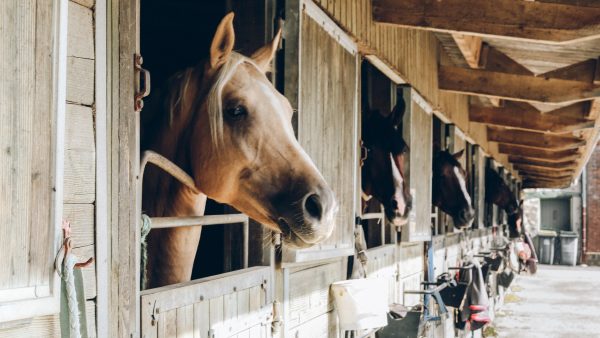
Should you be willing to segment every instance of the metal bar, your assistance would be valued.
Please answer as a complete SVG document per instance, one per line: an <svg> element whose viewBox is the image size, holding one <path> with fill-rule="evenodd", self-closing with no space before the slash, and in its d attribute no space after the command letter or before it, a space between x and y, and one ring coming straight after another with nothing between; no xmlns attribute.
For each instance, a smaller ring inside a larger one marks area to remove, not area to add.
<svg viewBox="0 0 600 338"><path fill-rule="evenodd" d="M249 252L249 222L246 216L246 220L243 223L243 268L247 268L248 266Z"/></svg>
<svg viewBox="0 0 600 338"><path fill-rule="evenodd" d="M178 217L155 217L151 218L152 222L152 229L165 228L169 228L185 226L201 226L223 224L243 223L248 222L248 216L244 214L227 214L225 215L212 215L200 216Z"/></svg>
<svg viewBox="0 0 600 338"><path fill-rule="evenodd" d="M367 213L362 215L361 218L362 220L377 219L381 219L384 217L384 213L382 212L378 213Z"/></svg>
<svg viewBox="0 0 600 338"><path fill-rule="evenodd" d="M465 270L470 269L474 267L474 264L470 264L465 266L459 267L448 267L448 270Z"/></svg>
<svg viewBox="0 0 600 338"><path fill-rule="evenodd" d="M445 282L433 289L423 290L407 290L403 292L406 294L416 294L431 295L437 292L438 293L444 289L448 286L448 283Z"/></svg>

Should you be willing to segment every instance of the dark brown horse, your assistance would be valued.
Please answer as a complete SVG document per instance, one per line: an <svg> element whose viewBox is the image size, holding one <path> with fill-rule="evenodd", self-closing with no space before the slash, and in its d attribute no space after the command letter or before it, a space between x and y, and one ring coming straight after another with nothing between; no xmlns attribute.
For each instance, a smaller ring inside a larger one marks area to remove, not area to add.
<svg viewBox="0 0 600 338"><path fill-rule="evenodd" d="M463 227L470 226L474 220L475 214L472 204L471 197L468 192L466 184L467 175L458 160L464 154L464 149L452 155L448 150L440 151L436 154L433 160L432 203L443 211L451 216L455 226L459 228Z"/></svg>
<svg viewBox="0 0 600 338"><path fill-rule="evenodd" d="M518 212L519 206L515 196L509 188L502 177L497 172L490 168L486 168L485 185L485 201L488 203L492 203L505 210L508 215L512 215Z"/></svg>
<svg viewBox="0 0 600 338"><path fill-rule="evenodd" d="M362 190L365 196L372 196L383 205L387 220L395 225L401 225L405 223L412 206L412 200L404 172L405 159L408 151L408 147L402 136L402 120L405 108L405 102L401 99L390 114L386 118L377 111L371 111L365 110L362 123L362 136L364 159L361 170Z"/></svg>

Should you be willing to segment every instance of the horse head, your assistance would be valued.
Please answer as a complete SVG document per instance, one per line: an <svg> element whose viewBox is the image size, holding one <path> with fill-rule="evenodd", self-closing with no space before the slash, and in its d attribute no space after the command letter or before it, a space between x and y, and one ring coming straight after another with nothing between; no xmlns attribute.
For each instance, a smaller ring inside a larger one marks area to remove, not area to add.
<svg viewBox="0 0 600 338"><path fill-rule="evenodd" d="M280 232L285 243L294 247L308 247L325 239L333 232L334 218L338 208L334 194L317 168L296 139L291 121L293 110L287 99L274 88L266 75L280 41L281 30L276 34L275 38L249 57L234 52L235 34L232 21L235 16L231 13L224 17L218 26L210 47L210 57L204 64L187 70L175 79L169 100L171 129L182 130L176 148L187 158L186 163L198 189L209 197L219 202L228 204L275 231Z"/></svg>
<svg viewBox="0 0 600 338"><path fill-rule="evenodd" d="M377 111L365 111L362 129L362 136L363 146L367 151L361 171L363 193L371 195L383 204L386 217L392 224L401 225L405 223L412 206L412 198L409 191L408 183L405 179L405 161L408 151L408 147L402 136L402 119L405 108L405 102L401 99L390 114L386 118Z"/></svg>
<svg viewBox="0 0 600 338"><path fill-rule="evenodd" d="M446 150L438 152L433 159L433 191L432 196L434 205L438 207L443 211L451 216L456 227L465 227L471 225L475 216L475 212L472 206L471 198L467 190L466 181L467 175L458 160L464 153L464 149L454 154L452 154Z"/></svg>
<svg viewBox="0 0 600 338"><path fill-rule="evenodd" d="M519 205L515 196L499 174L490 168L486 168L485 189L485 198L486 202L495 204L505 210L508 215L513 215L519 211Z"/></svg>

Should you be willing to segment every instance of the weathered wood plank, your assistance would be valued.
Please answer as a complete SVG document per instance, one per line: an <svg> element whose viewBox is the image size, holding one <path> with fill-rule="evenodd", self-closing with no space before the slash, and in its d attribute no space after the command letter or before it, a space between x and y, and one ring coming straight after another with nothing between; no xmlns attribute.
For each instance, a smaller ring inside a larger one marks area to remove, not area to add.
<svg viewBox="0 0 600 338"><path fill-rule="evenodd" d="M92 8L94 5L95 4L95 0L69 0L71 1L86 7L88 8Z"/></svg>
<svg viewBox="0 0 600 338"><path fill-rule="evenodd" d="M64 203L92 203L95 199L95 144L92 109L78 105L68 104L66 118L66 131L65 140L66 144L65 155L65 164Z"/></svg>
<svg viewBox="0 0 600 338"><path fill-rule="evenodd" d="M85 302L86 317L87 327L88 338L93 338L97 337L96 322L96 302L93 300L89 300Z"/></svg>
<svg viewBox="0 0 600 338"><path fill-rule="evenodd" d="M462 53L464 58L471 68L480 68L480 60L482 45L483 43L481 37L469 35L461 34L451 34L458 47Z"/></svg>
<svg viewBox="0 0 600 338"><path fill-rule="evenodd" d="M550 42L564 42L584 38L591 38L600 35L600 8L561 4L527 1L497 0L493 2L483 2L476 0L451 0L442 2L434 0L373 0L373 17L376 22L392 24L407 27L455 33L463 32L480 35L487 35L536 40L542 40Z"/></svg>
<svg viewBox="0 0 600 338"><path fill-rule="evenodd" d="M329 290L330 284L345 277L339 262L334 262L290 273L289 286L289 311L286 323L286 327L293 327L306 322L311 319L333 310L333 300L330 299Z"/></svg>
<svg viewBox="0 0 600 338"><path fill-rule="evenodd" d="M478 105L471 105L469 111L469 119L474 122L484 123L490 125L494 125L539 131L544 132L561 133L574 131L594 127L594 121L592 120L562 116L558 113L542 113L530 105L523 103L505 102L504 107L490 107Z"/></svg>
<svg viewBox="0 0 600 338"><path fill-rule="evenodd" d="M475 95L490 96L519 101L531 101L545 103L573 103L588 100L600 96L600 86L580 81L512 74L475 69L468 69L450 66L440 66L438 72L439 89L447 91Z"/></svg>
<svg viewBox="0 0 600 338"><path fill-rule="evenodd" d="M64 219L71 222L72 234L73 243L74 247L80 247L94 245L95 241L95 222L94 218L95 214L93 204L64 204L63 211Z"/></svg>
<svg viewBox="0 0 600 338"><path fill-rule="evenodd" d="M0 338L31 337L61 337L60 320L58 314L56 315L37 317L30 320L25 320L17 322L13 322L4 324L0 324Z"/></svg>
<svg viewBox="0 0 600 338"><path fill-rule="evenodd" d="M563 161L576 160L581 158L582 156L579 149L574 149L560 150L560 151L537 148L532 148L524 146L509 144L498 144L498 149L499 153L515 155L530 158L542 159L548 161L560 162Z"/></svg>
<svg viewBox="0 0 600 338"><path fill-rule="evenodd" d="M92 10L74 2L69 2L68 10L69 14L68 24L68 44L67 55L81 58L94 59L94 37L93 16L93 12Z"/></svg>
<svg viewBox="0 0 600 338"><path fill-rule="evenodd" d="M67 102L81 104L91 106L94 102L94 60L78 58L76 57L69 57L67 60Z"/></svg>
<svg viewBox="0 0 600 338"><path fill-rule="evenodd" d="M578 137L548 134L518 130L508 130L488 127L488 141L532 147L537 148L558 150L573 149L585 145L585 140Z"/></svg>

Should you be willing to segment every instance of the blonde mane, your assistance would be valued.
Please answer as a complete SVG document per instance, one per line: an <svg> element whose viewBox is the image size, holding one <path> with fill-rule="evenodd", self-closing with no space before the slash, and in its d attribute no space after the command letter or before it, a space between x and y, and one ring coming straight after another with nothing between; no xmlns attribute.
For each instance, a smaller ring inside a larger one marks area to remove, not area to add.
<svg viewBox="0 0 600 338"><path fill-rule="evenodd" d="M248 63L260 70L260 69L253 60L236 52L232 52L225 64L222 65L215 77L216 79L208 93L206 100L208 114L211 134L213 144L217 147L222 143L223 131L223 121L222 92L225 85L231 78L234 72L239 65L243 63Z"/></svg>

